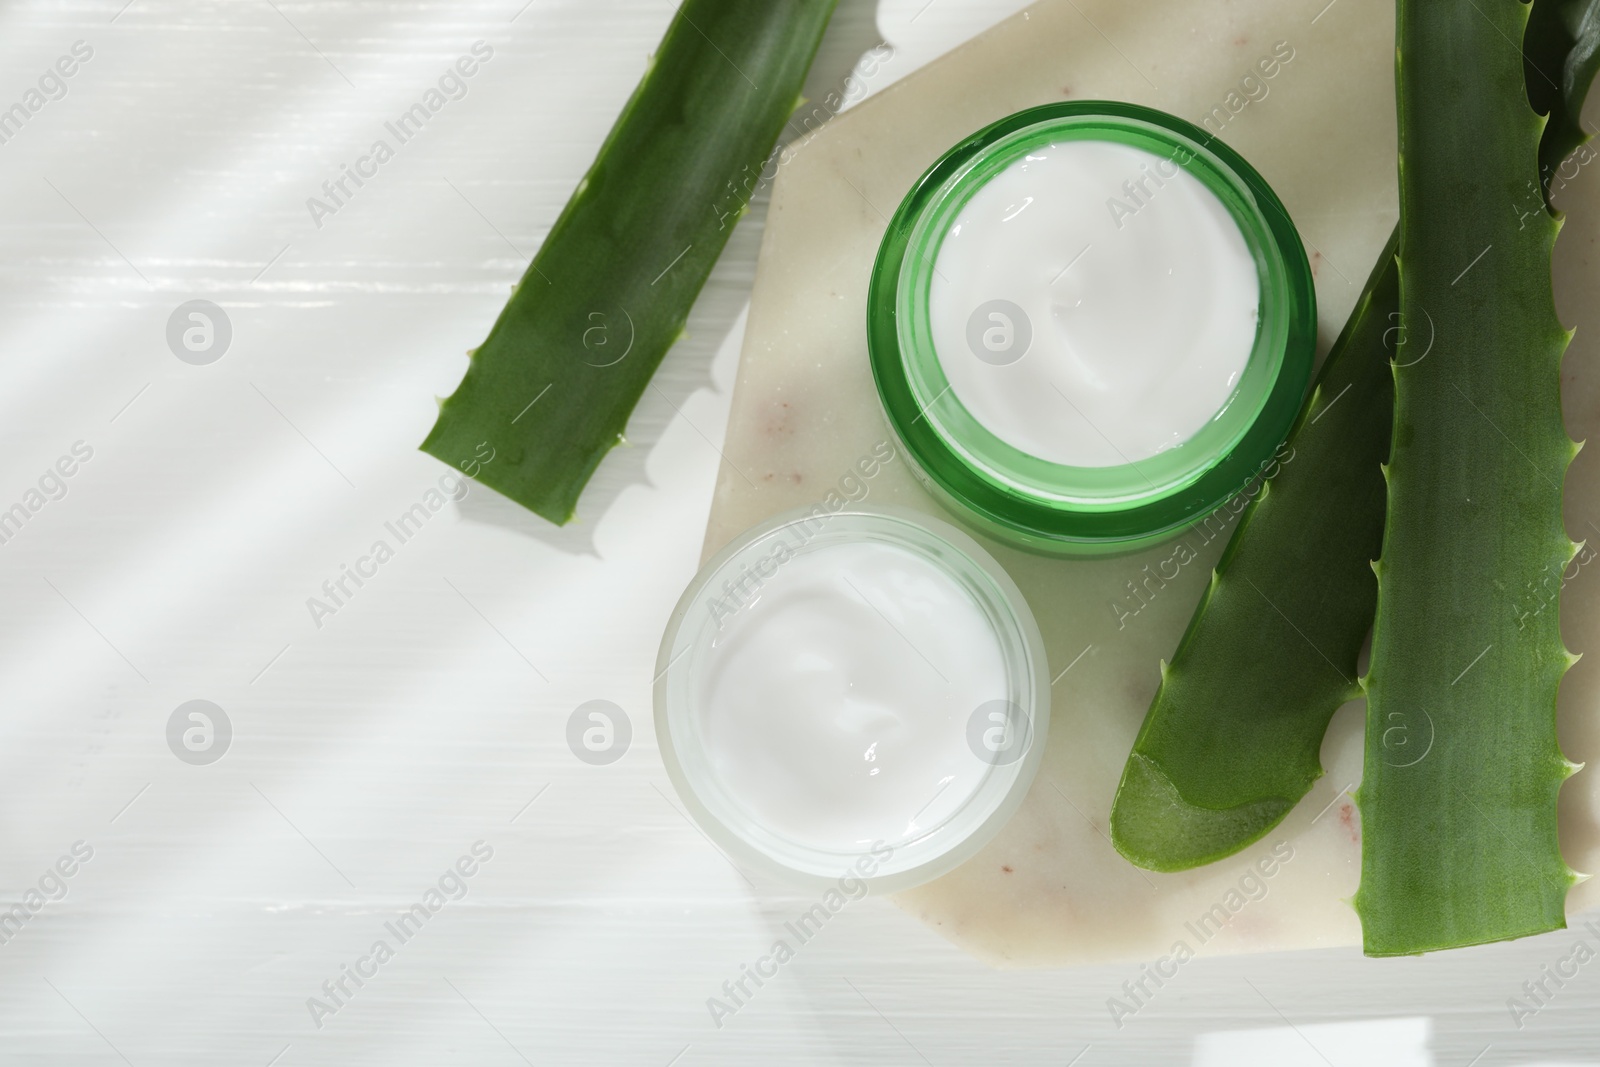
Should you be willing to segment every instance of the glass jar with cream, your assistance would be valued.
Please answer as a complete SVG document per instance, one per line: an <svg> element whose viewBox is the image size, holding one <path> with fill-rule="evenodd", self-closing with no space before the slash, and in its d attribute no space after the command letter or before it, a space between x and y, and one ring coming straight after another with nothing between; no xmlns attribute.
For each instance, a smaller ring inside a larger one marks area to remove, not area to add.
<svg viewBox="0 0 1600 1067"><path fill-rule="evenodd" d="M1091 555L1134 550L1175 535L1247 485L1267 464L1289 429L1309 380L1315 353L1316 313L1310 266L1291 220L1268 186L1242 158L1198 127L1150 108L1110 102L1072 102L1034 108L1003 119L958 145L931 167L902 202L884 237L870 283L868 331L873 373L888 419L924 482L954 513L984 532L1028 549L1058 555Z"/></svg>
<svg viewBox="0 0 1600 1067"><path fill-rule="evenodd" d="M882 891L904 888L940 875L974 853L1020 805L1042 756L1049 720L1049 683L1044 647L1033 618L1016 585L974 540L948 524L901 511L828 511L820 508L781 515L748 531L710 560L689 586L671 617L660 649L655 694L656 732L665 767L693 819L734 860L803 882L832 883L847 875Z"/></svg>

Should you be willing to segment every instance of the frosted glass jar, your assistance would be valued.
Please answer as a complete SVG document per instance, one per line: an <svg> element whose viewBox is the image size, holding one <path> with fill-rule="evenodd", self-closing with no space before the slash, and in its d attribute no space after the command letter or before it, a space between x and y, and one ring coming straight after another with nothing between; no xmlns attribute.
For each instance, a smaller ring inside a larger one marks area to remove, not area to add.
<svg viewBox="0 0 1600 1067"><path fill-rule="evenodd" d="M685 806L707 835L738 862L803 883L833 884L844 875L883 891L906 888L945 873L980 848L1019 806L1041 759L1049 725L1049 676L1043 646L1031 612L1014 583L976 541L947 523L908 512L886 510L783 514L741 535L706 564L681 597L662 639L655 686L656 731L665 766Z"/></svg>

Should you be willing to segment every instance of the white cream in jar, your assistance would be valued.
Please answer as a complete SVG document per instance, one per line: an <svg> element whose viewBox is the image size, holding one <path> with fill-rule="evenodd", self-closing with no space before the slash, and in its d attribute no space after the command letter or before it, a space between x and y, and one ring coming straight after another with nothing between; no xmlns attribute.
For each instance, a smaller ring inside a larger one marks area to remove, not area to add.
<svg viewBox="0 0 1600 1067"><path fill-rule="evenodd" d="M1261 286L1256 263L1237 224L1219 197L1173 159L1113 141L1076 139L1032 149L981 185L961 208L940 244L928 293L932 342L952 393L984 428L1020 451L1056 464L1095 468L1137 463L1189 440L1225 407L1250 357L1256 338Z"/></svg>
<svg viewBox="0 0 1600 1067"><path fill-rule="evenodd" d="M836 881L845 870L884 891L916 885L942 874L976 852L1020 805L1040 762L1049 724L1049 672L1036 622L1015 583L974 540L945 522L896 509L831 511L820 505L767 520L741 535L710 560L685 591L663 636L655 685L655 727L665 768L692 818L735 862L813 884Z"/></svg>
<svg viewBox="0 0 1600 1067"><path fill-rule="evenodd" d="M1008 694L1007 670L993 625L970 594L947 572L901 546L865 541L826 545L771 565L746 603L724 613L704 663L699 724L709 764L721 783L763 826L796 843L828 852L865 853L877 842L898 843L942 822L966 802L990 765L976 758L966 735L974 710Z"/></svg>

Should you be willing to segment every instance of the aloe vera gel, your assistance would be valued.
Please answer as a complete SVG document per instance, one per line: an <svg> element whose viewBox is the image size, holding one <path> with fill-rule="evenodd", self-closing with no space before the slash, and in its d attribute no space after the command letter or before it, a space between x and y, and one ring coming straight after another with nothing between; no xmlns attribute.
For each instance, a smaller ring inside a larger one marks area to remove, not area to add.
<svg viewBox="0 0 1600 1067"><path fill-rule="evenodd" d="M1315 308L1306 256L1289 218L1266 184L1242 159L1198 128L1162 113L1126 104L1088 102L1045 106L1014 115L969 138L933 166L902 203L882 243L869 294L869 338L874 376L889 419L924 482L960 519L1032 550L1069 556L1131 550L1169 537L1243 488L1287 433L1309 378L1315 343Z"/></svg>

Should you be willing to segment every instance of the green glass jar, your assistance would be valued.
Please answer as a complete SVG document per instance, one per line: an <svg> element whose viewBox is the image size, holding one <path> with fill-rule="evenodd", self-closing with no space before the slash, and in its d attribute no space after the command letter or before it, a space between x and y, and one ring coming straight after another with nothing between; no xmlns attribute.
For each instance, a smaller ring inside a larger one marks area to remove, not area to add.
<svg viewBox="0 0 1600 1067"><path fill-rule="evenodd" d="M1067 557L1129 552L1168 539L1203 519L1270 466L1300 407L1314 365L1317 314L1311 272L1300 239L1283 205L1249 163L1201 128L1156 110L1125 103L1086 101L1043 105L1004 118L961 142L933 165L906 195L885 233L870 281L868 335L873 376L889 422L925 485L958 517L980 531L1030 551ZM984 185L1033 151L1075 140L1109 142L1141 150L1182 169L1216 197L1236 225L1260 282L1254 342L1226 399L1193 435L1142 459L1105 466L1071 466L1029 453L991 432L958 397L934 347L929 295L941 247L962 209Z"/></svg>

